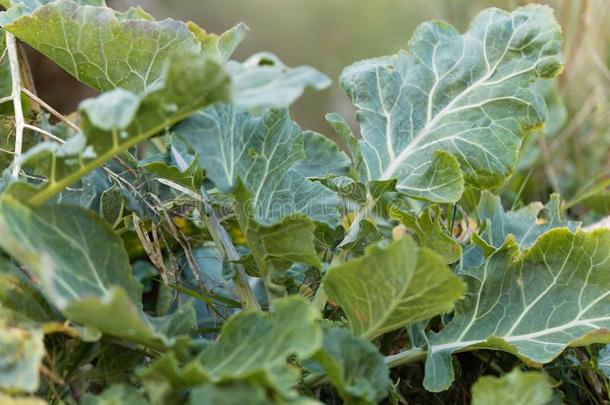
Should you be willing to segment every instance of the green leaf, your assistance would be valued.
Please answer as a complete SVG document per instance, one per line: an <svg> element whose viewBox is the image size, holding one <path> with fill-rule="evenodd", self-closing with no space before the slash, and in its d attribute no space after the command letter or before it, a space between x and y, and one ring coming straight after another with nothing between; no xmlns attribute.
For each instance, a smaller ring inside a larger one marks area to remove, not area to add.
<svg viewBox="0 0 610 405"><path fill-rule="evenodd" d="M396 208L391 210L391 216L400 222L413 232L420 246L429 248L440 255L445 261L445 263L450 264L459 260L462 256L462 250L460 245L444 228L441 222L440 209L439 205L434 205L425 209L419 217L405 211L402 211Z"/></svg>
<svg viewBox="0 0 610 405"><path fill-rule="evenodd" d="M189 29L202 43L202 48L204 53L215 57L222 62L227 62L240 43L244 40L249 31L249 27L246 24L240 23L229 30L220 35L207 33L204 29L189 21L187 25Z"/></svg>
<svg viewBox="0 0 610 405"><path fill-rule="evenodd" d="M11 315L17 318L25 324L30 322L42 324L55 321L62 319L57 312L48 302L37 287L20 269L0 256L0 309L10 311Z"/></svg>
<svg viewBox="0 0 610 405"><path fill-rule="evenodd" d="M547 376L539 372L523 372L518 369L516 369L511 372L499 378L490 376L485 376L478 379L472 388L472 405L487 405L491 404L502 405L520 405L524 404L533 405L546 405L551 399L553 394L551 385Z"/></svg>
<svg viewBox="0 0 610 405"><path fill-rule="evenodd" d="M258 375L264 380L271 382L281 378L282 371L286 366L287 357L293 355L300 359L306 359L315 353L322 345L322 332L318 322L320 315L307 301L297 297L290 297L276 300L274 313L268 314L260 312L243 312L232 317L224 324L219 340L201 353L199 359L211 381L215 382L242 379Z"/></svg>
<svg viewBox="0 0 610 405"><path fill-rule="evenodd" d="M27 169L33 169L35 173L47 176L49 181L35 185L20 183L12 183L7 191L13 194L33 205L40 205L56 194L108 160L122 152L192 114L201 108L220 100L228 100L229 78L218 64L208 58L190 55L172 59L163 82L151 87L146 91L139 95L120 89L105 93L94 99L85 100L80 106L83 133L71 138L63 145L50 142L44 142L31 149L22 156L22 166Z"/></svg>
<svg viewBox="0 0 610 405"><path fill-rule="evenodd" d="M530 89L530 81L556 76L562 69L560 54L561 32L550 7L533 5L520 8L511 13L496 9L485 10L476 17L465 34L461 35L451 25L441 22L428 22L420 25L409 42L409 49L392 56L360 61L346 68L339 80L359 111L357 115L363 138L360 143L364 163L363 177L368 180L397 178L398 190L408 195L438 202L456 202L461 196L466 182L478 188L491 188L500 185L513 169L524 132L544 125L547 113L543 98Z"/></svg>
<svg viewBox="0 0 610 405"><path fill-rule="evenodd" d="M99 215L110 224L114 226L123 216L125 205L125 199L120 188L115 186L106 190L102 193L100 198Z"/></svg>
<svg viewBox="0 0 610 405"><path fill-rule="evenodd" d="M7 9L11 7L18 7L19 12L24 13L29 13L37 9L37 8L53 2L54 0L2 0L0 4ZM85 5L96 6L101 7L106 6L105 0L71 0L75 3L79 5Z"/></svg>
<svg viewBox="0 0 610 405"><path fill-rule="evenodd" d="M362 204L367 201L367 189L365 184L346 176L339 176L332 175L318 178L312 178L312 180L318 181L326 187L335 192L341 197Z"/></svg>
<svg viewBox="0 0 610 405"><path fill-rule="evenodd" d="M266 52L253 55L242 63L232 61L227 64L227 69L231 76L234 86L234 104L240 108L286 108L302 95L307 86L316 90L322 90L330 86L331 80L324 74L309 66L301 66L293 68L286 66L276 55Z"/></svg>
<svg viewBox="0 0 610 405"><path fill-rule="evenodd" d="M123 404L138 405L147 405L149 403L137 389L123 384L117 384L105 389L100 395L87 394L83 397L82 402L83 405L119 405Z"/></svg>
<svg viewBox="0 0 610 405"><path fill-rule="evenodd" d="M288 357L295 356L299 360L307 359L320 349L323 337L319 322L320 314L305 300L296 296L278 299L274 303L274 311L270 313L258 311L241 312L233 316L223 324L220 336L216 342L207 344L196 359L187 363L181 368L173 354L167 355L156 361L149 367L140 372L140 377L152 383L159 384L163 381L169 381L172 386L180 389L201 385L207 382L219 384L241 381L247 381L263 385L284 397L292 397L294 393L292 388L298 380L299 371L287 362Z"/></svg>
<svg viewBox="0 0 610 405"><path fill-rule="evenodd" d="M559 90L558 81L557 79L546 81L540 81L534 84L535 90L544 97L546 103L548 108L548 120L543 132L544 136L551 137L558 135L560 131L564 128L568 121L569 117L569 113Z"/></svg>
<svg viewBox="0 0 610 405"><path fill-rule="evenodd" d="M10 198L5 198L0 203L0 246L16 260L35 274L47 299L61 310L71 320L107 334L159 348L183 342L178 337L189 333L195 321L195 314L190 306L180 307L176 313L167 317L153 318L141 312L141 286L132 274L128 257L121 240L102 220L91 212L79 207L58 205L35 209L31 209Z"/></svg>
<svg viewBox="0 0 610 405"><path fill-rule="evenodd" d="M355 237L351 242L341 245L342 251L349 251L351 255L359 256L363 254L369 246L383 240L383 236L376 225L372 222L368 220L362 220L359 225L358 232Z"/></svg>
<svg viewBox="0 0 610 405"><path fill-rule="evenodd" d="M345 120L344 117L336 113L330 113L325 116L326 120L345 145L346 149L350 153L352 162L357 169L361 168L362 160L362 156L358 140Z"/></svg>
<svg viewBox="0 0 610 405"><path fill-rule="evenodd" d="M323 177L329 175L341 176L349 174L351 164L349 159L338 147L331 139L321 134L311 131L305 131L303 135L304 141L303 145L304 153L304 158L296 163L293 167L305 177Z"/></svg>
<svg viewBox="0 0 610 405"><path fill-rule="evenodd" d="M481 266L487 256L502 246L508 236L512 235L521 248L529 247L543 234L555 228L566 227L574 231L580 226L580 222L563 220L560 196L553 194L546 205L536 202L517 210L505 211L502 205L501 198L487 191L483 191L476 212L481 227L480 234L474 234L472 239L473 243L465 248L463 257L457 269L460 273L469 268Z"/></svg>
<svg viewBox="0 0 610 405"><path fill-rule="evenodd" d="M324 336L323 347L315 357L325 370L331 382L338 390L344 400L349 404L376 404L386 397L392 381L389 377L389 369L379 351L374 345L359 337L353 335L347 330L335 327L325 330Z"/></svg>
<svg viewBox="0 0 610 405"><path fill-rule="evenodd" d="M277 224L270 226L262 226L251 220L246 219L242 223L242 218L248 214L240 214L240 224L251 252L259 266L259 270L264 277L276 272L281 272L287 270L293 262L307 264L316 267L320 267L320 262L315 249L314 240L314 234L315 226L312 221L302 215L287 217Z"/></svg>
<svg viewBox="0 0 610 405"><path fill-rule="evenodd" d="M537 202L515 211L504 211L500 197L494 195L487 191L483 191L477 210L477 215L483 229L479 236L492 247L499 248L509 235L513 235L518 244L523 248L527 248L533 245L540 236L552 229L560 227L567 227L573 232L579 227L580 223L563 219L560 196L556 194L551 195L549 202L545 205Z"/></svg>
<svg viewBox="0 0 610 405"><path fill-rule="evenodd" d="M215 405L219 404L228 405L241 405L245 404L254 405L274 405L274 401L268 400L264 387L247 382L231 382L223 384L207 384L201 387L196 388L191 391L189 404L194 405Z"/></svg>
<svg viewBox="0 0 610 405"><path fill-rule="evenodd" d="M170 19L159 22L142 19L119 19L111 9L106 7L85 7L69 0L58 0L35 8L18 6L0 15L0 24L8 31L52 60L77 79L100 91L106 91L121 87L137 94L162 82L165 64L169 60L182 55L200 53L201 44L184 23Z"/></svg>
<svg viewBox="0 0 610 405"><path fill-rule="evenodd" d="M6 325L4 321L0 318L0 389L12 391L34 392L38 389L39 381L39 376L38 369L45 352L43 340L44 335L41 329L27 329Z"/></svg>
<svg viewBox="0 0 610 405"><path fill-rule="evenodd" d="M409 236L397 241L370 246L363 257L329 269L323 281L323 287L331 301L337 302L342 308L348 318L350 329L356 334L369 339L418 321L427 319L452 310L455 301L462 296L464 288L462 283L444 263L442 258L427 248L418 248Z"/></svg>
<svg viewBox="0 0 610 405"><path fill-rule="evenodd" d="M550 362L562 352L566 347L610 342L607 330L610 326L610 278L606 277L610 270L610 230L602 230L588 233L578 229L575 234L564 228L558 228L544 234L526 251L522 253L513 236L509 237L502 247L491 255L482 267L468 270L463 273L469 287L466 299L457 305L454 317L440 333L431 335L426 370L425 387L433 392L448 388L453 379L451 353L468 349L487 348L506 351L515 354L528 363L541 364Z"/></svg>
<svg viewBox="0 0 610 405"><path fill-rule="evenodd" d="M315 220L333 225L338 222L337 199L335 194L317 182L311 182L293 168L294 163L304 158L303 144L304 140L302 131L290 118L286 110L271 110L257 117L244 110L226 104L215 106L202 111L177 126L175 130L177 134L184 138L199 155L199 160L207 175L222 192L234 191L239 179L251 197L248 202L257 223L268 226L276 223L284 217L299 213L304 214Z"/></svg>

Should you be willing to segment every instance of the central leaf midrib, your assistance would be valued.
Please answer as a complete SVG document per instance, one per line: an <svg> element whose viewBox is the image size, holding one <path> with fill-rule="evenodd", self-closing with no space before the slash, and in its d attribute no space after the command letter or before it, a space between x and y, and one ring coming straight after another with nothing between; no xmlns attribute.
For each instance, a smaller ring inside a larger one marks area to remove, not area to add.
<svg viewBox="0 0 610 405"><path fill-rule="evenodd" d="M390 164L382 174L380 180L387 180L392 179L396 172L415 150L420 143L429 135L440 120L451 113L451 109L464 97L482 85L494 75L498 67L503 60L507 53L515 33L522 27L520 26L514 29L506 43L503 53L498 59L493 68L486 73L482 78L472 84L457 96L430 121L428 121L424 127L399 155ZM484 55L487 55L485 50Z"/></svg>

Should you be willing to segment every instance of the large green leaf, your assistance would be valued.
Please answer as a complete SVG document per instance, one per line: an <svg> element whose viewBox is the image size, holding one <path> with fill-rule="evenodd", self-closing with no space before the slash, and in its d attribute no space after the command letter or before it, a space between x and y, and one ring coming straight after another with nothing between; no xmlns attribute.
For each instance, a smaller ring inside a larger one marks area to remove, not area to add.
<svg viewBox="0 0 610 405"><path fill-rule="evenodd" d="M121 13L105 7L103 0L56 0L26 0L13 3L9 11L0 14L0 24L14 35L51 59L79 80L98 90L105 91L121 88L137 93L145 90L163 80L163 69L167 61L179 56L194 54L205 55L221 63L225 63L249 31L245 24L239 24L221 35L210 34L192 22L185 23L171 19L156 21L142 9L136 8ZM235 104L245 108L285 108L291 104L309 87L319 90L329 87L331 81L327 76L310 66L288 67L271 53L261 53L252 56L242 63L231 61L226 66L233 80Z"/></svg>
<svg viewBox="0 0 610 405"><path fill-rule="evenodd" d="M398 178L397 189L411 196L441 202L456 202L464 190L464 181L481 188L497 187L512 172L524 132L542 126L546 118L546 110L543 98L531 90L529 84L537 79L555 77L562 69L560 54L561 32L548 6L530 5L510 13L497 9L489 9L477 15L466 34L460 35L452 25L441 22L426 22L417 29L409 43L408 51L391 56L361 61L346 68L339 80L358 109L357 115L363 138L360 144L363 160L363 176L369 180Z"/></svg>
<svg viewBox="0 0 610 405"><path fill-rule="evenodd" d="M209 177L222 192L234 191L239 179L250 195L248 203L257 222L263 225L272 225L287 216L299 213L305 214L315 220L333 225L338 221L337 196L321 184L309 181L291 166L304 157L303 145L304 135L298 125L292 121L285 110L271 110L260 116L254 116L249 112L224 103L201 111L177 126L176 132L186 140L200 156L200 162Z"/></svg>
<svg viewBox="0 0 610 405"><path fill-rule="evenodd" d="M610 335L606 332L610 326L610 230L601 230L588 233L578 229L575 234L564 228L559 228L542 235L531 248L522 253L513 236L509 237L502 247L491 255L482 267L468 270L463 273L469 287L466 299L458 304L453 319L440 333L430 335L429 353L426 365L425 385L429 390L436 391L446 389L453 381L453 370L451 366L451 354L465 349L488 348L507 351L530 363L548 363L570 345L582 345L598 342L610 342Z"/></svg>
<svg viewBox="0 0 610 405"><path fill-rule="evenodd" d="M552 397L552 388L548 377L541 373L533 371L531 372L523 372L517 369L499 378L488 376L480 377L472 388L472 405L520 405L524 404L531 405L543 405L548 404Z"/></svg>
<svg viewBox="0 0 610 405"><path fill-rule="evenodd" d="M4 390L13 391L33 392L38 389L39 381L39 366L45 352L44 347L42 330L36 329L27 329L6 325L4 321L0 318L0 389Z"/></svg>
<svg viewBox="0 0 610 405"><path fill-rule="evenodd" d="M41 143L24 154L22 158L22 167L48 177L48 181L35 185L20 183L11 183L9 191L33 205L40 205L88 173L123 151L150 137L208 105L220 100L227 100L229 96L229 79L219 64L206 57L191 55L172 58L162 82L137 95L122 89L118 89L105 93L94 99L85 100L80 106L83 134L76 135L62 145L50 142Z"/></svg>
<svg viewBox="0 0 610 405"><path fill-rule="evenodd" d="M338 303L346 314L351 330L357 334L369 339L418 321L427 319L452 310L455 301L462 296L464 289L462 282L452 274L442 258L427 248L419 248L410 237L405 237L397 241L387 244L383 242L369 247L364 256L329 269L323 281L323 286L330 300Z"/></svg>
<svg viewBox="0 0 610 405"><path fill-rule="evenodd" d="M142 312L140 301L141 287L132 274L128 256L121 239L113 233L109 226L91 212L78 207L57 205L35 209L31 209L10 198L5 198L0 203L0 247L35 275L46 297L73 321L108 334L155 347L172 346L177 342L176 338L189 333L195 321L195 316L191 307L183 306L174 314L166 317L152 318Z"/></svg>
<svg viewBox="0 0 610 405"><path fill-rule="evenodd" d="M270 313L258 311L240 312L224 323L219 339L207 345L196 359L180 367L174 355L170 353L156 361L149 367L141 371L140 377L152 384L159 384L163 381L168 381L176 388L185 388L199 386L207 382L219 384L237 381L248 381L265 386L283 396L290 397L293 393L292 388L299 378L299 371L287 362L288 357L294 356L301 361L308 358L318 351L322 344L322 330L319 324L320 314L304 299L294 296L274 301L274 311Z"/></svg>
<svg viewBox="0 0 610 405"><path fill-rule="evenodd" d="M320 315L307 301L297 297L276 300L274 312L270 314L259 312L246 312L236 315L224 324L219 340L201 353L199 360L213 382L247 378L251 376L259 375L270 383L280 378L288 356L295 355L300 359L308 358L318 350L322 343L322 332L318 322Z"/></svg>
<svg viewBox="0 0 610 405"><path fill-rule="evenodd" d="M346 329L334 328L325 329L323 346L316 358L324 368L331 382L338 390L347 404L376 404L386 397L391 383L389 376L389 369L379 351L374 345L360 337L355 336Z"/></svg>
<svg viewBox="0 0 610 405"><path fill-rule="evenodd" d="M176 56L201 52L201 44L184 23L170 19L159 22L142 19L119 19L111 8L84 6L68 0L58 0L36 7L19 4L0 15L0 24L7 30L55 62L79 80L100 91L107 91L120 87L138 93L163 81L163 72L166 61Z"/></svg>

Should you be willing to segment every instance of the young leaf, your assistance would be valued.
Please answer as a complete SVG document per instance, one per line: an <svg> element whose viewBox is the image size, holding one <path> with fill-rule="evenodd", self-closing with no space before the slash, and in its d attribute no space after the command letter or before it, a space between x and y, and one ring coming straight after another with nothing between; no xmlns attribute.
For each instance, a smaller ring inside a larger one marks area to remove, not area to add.
<svg viewBox="0 0 610 405"><path fill-rule="evenodd" d="M315 250L314 241L314 233L315 225L310 219L302 215L287 217L277 224L270 226L262 226L253 221L243 217L249 217L240 213L240 223L251 252L257 263L262 276L272 276L277 272L286 271L294 261L316 267L321 266Z"/></svg>
<svg viewBox="0 0 610 405"><path fill-rule="evenodd" d="M488 9L477 16L466 33L461 35L450 25L440 22L423 23L416 31L409 43L409 50L392 56L360 61L346 68L339 80L357 108L363 138L360 144L364 165L364 177L369 180L397 178L397 189L408 195L439 202L455 202L461 197L465 181L480 189L499 186L511 172L516 161L521 139L526 131L543 126L546 116L544 100L529 88L529 83L537 79L555 77L562 69L560 56L561 32L550 7L530 5L509 13L496 9Z"/></svg>
<svg viewBox="0 0 610 405"><path fill-rule="evenodd" d="M515 211L504 211L500 197L494 195L487 191L483 191L476 213L483 228L480 237L492 247L498 248L502 245L508 235L513 235L521 248L529 248L543 234L554 228L567 227L573 232L579 227L580 223L563 219L561 209L561 201L559 195L553 194L546 205L537 202Z"/></svg>
<svg viewBox="0 0 610 405"><path fill-rule="evenodd" d="M263 225L272 225L287 216L299 213L304 214L315 220L333 225L337 223L338 216L336 195L319 183L309 181L292 167L298 161L304 158L302 130L290 118L286 110L271 110L257 118L247 111L224 104L205 109L176 127L176 133L185 139L199 155L201 164L209 177L222 192L234 191L239 179L250 195L248 203L252 210L256 222Z"/></svg>
<svg viewBox="0 0 610 405"><path fill-rule="evenodd" d="M429 248L444 258L446 263L449 264L456 262L462 257L462 250L460 245L443 227L440 221L440 208L438 205L426 208L419 217L408 212L397 209L392 209L390 214L395 219L399 221L414 233L420 245Z"/></svg>
<svg viewBox="0 0 610 405"><path fill-rule="evenodd" d="M195 321L195 314L190 306L182 306L174 315L152 319L141 311L141 286L132 275L129 260L120 238L101 220L91 212L78 207L56 205L50 207L31 209L10 198L5 198L0 203L0 246L16 260L35 274L47 299L72 320L107 334L159 348L175 345L177 337L189 333Z"/></svg>
<svg viewBox="0 0 610 405"><path fill-rule="evenodd" d="M371 343L352 334L347 330L334 327L325 331L322 349L315 357L325 370L331 382L338 390L344 400L350 404L376 404L386 397L392 381L389 377L389 369L378 349Z"/></svg>
<svg viewBox="0 0 610 405"><path fill-rule="evenodd" d="M464 288L462 283L445 264L443 259L427 248L418 248L410 236L391 243L382 243L370 246L363 257L329 269L323 281L323 286L330 300L339 303L348 318L350 328L355 334L371 339L382 334L421 320L428 319L451 310L455 301L462 296Z"/></svg>
<svg viewBox="0 0 610 405"><path fill-rule="evenodd" d="M480 234L474 236L473 243L466 248L457 271L462 272L466 269L480 266L484 263L486 252L492 252L501 247L508 236L512 235L521 248L528 248L543 234L555 228L566 227L573 232L580 226L579 222L563 220L560 197L554 193L546 205L536 202L515 211L504 211L500 197L494 195L488 191L483 191L476 212L481 228Z"/></svg>
<svg viewBox="0 0 610 405"><path fill-rule="evenodd" d="M201 41L203 52L208 55L216 57L219 60L223 62L227 62L237 47L245 38L249 31L249 28L246 24L240 23L222 34L210 34L200 27L191 21L188 21L187 25L190 31Z"/></svg>
<svg viewBox="0 0 610 405"><path fill-rule="evenodd" d="M43 340L44 336L42 330L36 329L29 329L14 327L7 325L0 318L0 389L10 391L34 392L38 389L39 381L39 374L38 370L43 356L45 352Z"/></svg>
<svg viewBox="0 0 610 405"><path fill-rule="evenodd" d="M448 388L453 379L453 370L451 366L451 354L467 348L488 348L506 351L517 355L526 362L543 364L555 359L567 346L610 342L610 337L606 331L610 326L610 277L610 229L588 233L578 230L574 234L563 227L544 234L522 254L513 236L509 237L502 247L490 256L482 267L468 270L463 274L469 286L466 300L458 304L453 319L440 333L430 335L429 353L427 358L425 385L428 390L439 391Z"/></svg>
<svg viewBox="0 0 610 405"><path fill-rule="evenodd" d="M35 186L23 183L12 183L7 191L13 194L33 205L41 205L51 197L118 154L192 114L199 109L218 101L226 101L229 96L229 78L217 63L205 57L191 55L172 58L163 81L139 95L120 89L105 93L94 99L85 100L80 106L80 111L83 118L83 132L62 145L50 142L42 143L31 149L22 156L22 167L34 169L35 173L48 176L48 181Z"/></svg>
<svg viewBox="0 0 610 405"><path fill-rule="evenodd" d="M487 405L491 404L502 405L520 405L524 404L533 405L543 405L548 404L552 397L552 388L547 376L539 372L522 372L518 368L499 378L490 376L486 376L479 378L472 388L472 405Z"/></svg>

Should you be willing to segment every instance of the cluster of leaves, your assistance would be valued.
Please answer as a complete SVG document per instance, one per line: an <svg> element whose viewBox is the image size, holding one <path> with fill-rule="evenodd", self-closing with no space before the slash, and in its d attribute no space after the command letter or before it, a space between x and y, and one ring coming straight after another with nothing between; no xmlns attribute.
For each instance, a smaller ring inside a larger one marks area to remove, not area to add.
<svg viewBox="0 0 610 405"><path fill-rule="evenodd" d="M542 404L561 401L568 391L552 366L562 360L596 358L579 347L596 353L610 337L610 229L586 230L563 216L560 197L505 212L501 199L490 191L503 185L517 166L524 137L542 128L550 114L540 80L552 79L562 71L561 31L550 8L531 4L509 13L495 8L481 12L463 35L444 22L426 22L417 29L405 50L391 56L361 61L346 68L339 80L355 106L361 137L355 137L347 121L337 113L326 116L341 146L322 134L302 130L289 116L288 107L308 88L325 89L331 80L311 67L286 67L274 54L260 53L241 63L229 58L248 31L243 23L220 35L210 34L192 22L158 21L138 7L121 13L106 7L103 0L4 0L0 23L8 38L17 37L102 94L82 102L77 113L54 121L43 111L54 111L28 89L27 69L9 69L27 62L19 52L8 52L1 65L0 96L3 100L0 213L0 394L3 403L276 404L404 402L407 397L420 404L430 398L461 398L469 354L476 354L481 374L492 374L467 383L471 403ZM15 144L21 120L26 121L22 151ZM587 370L588 384L600 383L601 374ZM608 349L599 352L599 366L604 372ZM547 372L524 370L548 364Z"/></svg>

